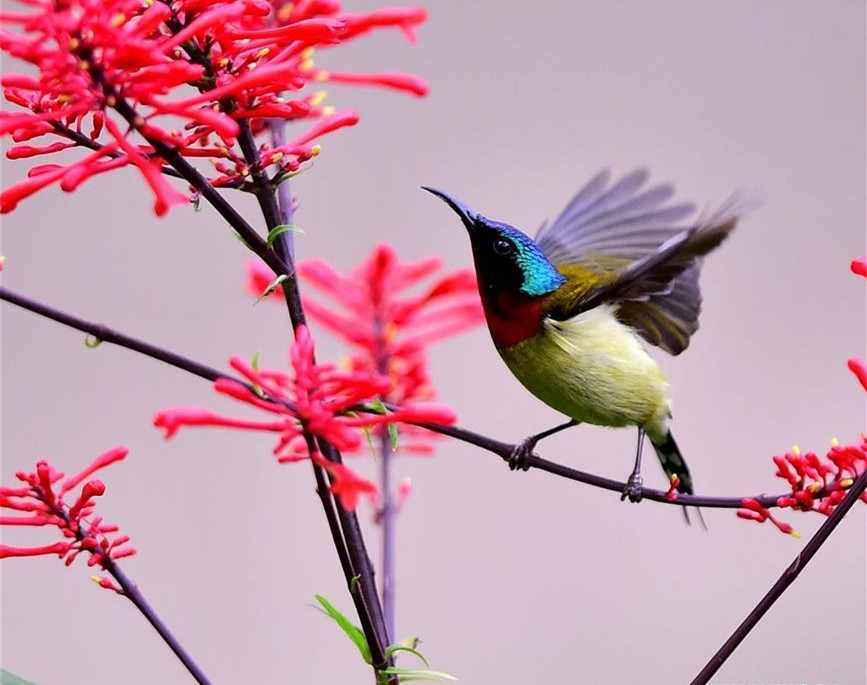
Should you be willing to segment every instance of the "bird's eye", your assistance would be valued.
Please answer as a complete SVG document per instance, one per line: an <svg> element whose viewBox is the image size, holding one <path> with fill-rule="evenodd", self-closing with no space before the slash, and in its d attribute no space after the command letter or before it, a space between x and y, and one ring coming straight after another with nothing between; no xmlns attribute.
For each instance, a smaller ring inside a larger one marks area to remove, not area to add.
<svg viewBox="0 0 867 685"><path fill-rule="evenodd" d="M507 240L501 238L497 239L493 242L493 250L498 254L503 255L507 255L511 253L512 249L512 244Z"/></svg>

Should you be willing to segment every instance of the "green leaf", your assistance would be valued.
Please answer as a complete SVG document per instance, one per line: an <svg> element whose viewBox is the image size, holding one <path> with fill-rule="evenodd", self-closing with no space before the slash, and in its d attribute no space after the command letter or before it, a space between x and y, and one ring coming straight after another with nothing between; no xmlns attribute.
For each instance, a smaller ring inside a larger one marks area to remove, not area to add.
<svg viewBox="0 0 867 685"><path fill-rule="evenodd" d="M254 306L258 304L273 292L275 291L278 286L289 278L287 274L283 274L276 277L267 287L254 303Z"/></svg>
<svg viewBox="0 0 867 685"><path fill-rule="evenodd" d="M269 247L273 247L274 241L282 234L288 232L304 233L303 229L293 224L281 224L271 229L267 237L267 243Z"/></svg>
<svg viewBox="0 0 867 685"><path fill-rule="evenodd" d="M257 371L259 370L259 364L260 354L258 351L251 357L250 364L253 369ZM262 388L253 382L252 386L253 390L257 396L264 399L266 396L266 394Z"/></svg>
<svg viewBox="0 0 867 685"><path fill-rule="evenodd" d="M310 163L308 165L300 168L295 171L282 173L275 177L272 182L275 188L280 186L283 183L306 171L314 165Z"/></svg>
<svg viewBox="0 0 867 685"><path fill-rule="evenodd" d="M387 676L396 674L401 682L422 681L439 681L444 680L456 682L457 678L447 673L428 669L417 670L403 669L396 667L389 667L378 672Z"/></svg>
<svg viewBox="0 0 867 685"><path fill-rule="evenodd" d="M385 415L388 411L381 399L376 400L365 403L359 405L363 410L367 412L381 415Z"/></svg>
<svg viewBox="0 0 867 685"><path fill-rule="evenodd" d="M420 652L413 648L402 644L393 644L386 649L386 656L389 657L393 656L396 652L406 652L415 656L427 666L429 665L425 657Z"/></svg>
<svg viewBox="0 0 867 685"><path fill-rule="evenodd" d="M366 638L360 628L354 625L345 615L340 612L325 598L318 594L314 596L324 610L338 625L353 642L359 650L365 662L369 664L372 663L372 659L369 647Z"/></svg>
<svg viewBox="0 0 867 685"><path fill-rule="evenodd" d="M86 347L90 349L94 349L101 345L103 341L97 337L91 334L86 335L84 343Z"/></svg>
<svg viewBox="0 0 867 685"><path fill-rule="evenodd" d="M0 685L35 685L30 681L25 680L3 669L0 669Z"/></svg>
<svg viewBox="0 0 867 685"><path fill-rule="evenodd" d="M386 409L381 400L378 400L366 403L358 405L366 412L378 414L386 414ZM361 426L365 439L368 448L375 459L377 458L377 449L373 439L372 426ZM346 412L347 416L354 417L358 415L357 412Z"/></svg>
<svg viewBox="0 0 867 685"><path fill-rule="evenodd" d="M377 399L360 405L365 411L380 415L385 415L390 412L381 399ZM399 436L398 430L396 424L387 424L386 426L390 440L391 450L396 450L398 446ZM368 441L371 445L371 451L375 452L369 440Z"/></svg>
<svg viewBox="0 0 867 685"><path fill-rule="evenodd" d="M357 574L353 576L350 582L350 594L356 594L357 588L361 578L361 574Z"/></svg>
<svg viewBox="0 0 867 685"><path fill-rule="evenodd" d="M363 426L362 429L365 439L367 445L372 455L376 456L376 449L375 445L373 441L372 431L370 426Z"/></svg>

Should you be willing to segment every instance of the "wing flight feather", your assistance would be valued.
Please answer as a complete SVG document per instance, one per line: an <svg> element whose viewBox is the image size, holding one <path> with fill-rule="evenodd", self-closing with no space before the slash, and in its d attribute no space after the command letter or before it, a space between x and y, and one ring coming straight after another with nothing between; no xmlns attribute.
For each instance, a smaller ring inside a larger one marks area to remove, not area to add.
<svg viewBox="0 0 867 685"><path fill-rule="evenodd" d="M649 173L639 168L612 185L608 171L600 172L580 190L552 223L543 225L536 237L539 247L556 266L584 267L602 275L598 287L576 289L571 295L567 290L558 296L548 316L563 320L604 303L617 303L619 319L636 330L650 343L676 355L687 347L691 335L697 330L701 299L698 281L702 257L724 241L737 224L736 202L731 202L709 218L691 226L681 223L694 213L694 205L687 203L669 204L674 194L673 185L662 184L645 188Z"/></svg>

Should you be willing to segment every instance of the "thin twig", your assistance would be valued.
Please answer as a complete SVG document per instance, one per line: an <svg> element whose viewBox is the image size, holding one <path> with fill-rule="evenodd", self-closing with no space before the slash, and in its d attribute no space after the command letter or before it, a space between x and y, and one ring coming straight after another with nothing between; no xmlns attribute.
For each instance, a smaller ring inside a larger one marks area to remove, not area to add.
<svg viewBox="0 0 867 685"><path fill-rule="evenodd" d="M796 579L839 524L847 513L867 488L867 470L857 478L845 497L799 553L767 593L692 681L690 685L706 685L718 670L766 613Z"/></svg>
<svg viewBox="0 0 867 685"><path fill-rule="evenodd" d="M213 685L209 679L178 640L146 599L137 586L111 558L107 558L100 564L118 583L124 596L132 602L152 626L194 678L201 685Z"/></svg>
<svg viewBox="0 0 867 685"><path fill-rule="evenodd" d="M59 323L88 334L101 341L129 349L211 381L221 378L230 378L251 387L242 380L191 359L122 333L103 324L94 323L43 304L0 286L0 299ZM777 501L782 497L791 497L791 492L770 495L766 494L722 497L678 494L675 499L669 499L667 491L643 488L642 495L645 500L666 504L715 508L742 508L744 499L754 499L762 506L768 508L778 507ZM625 486L623 482L571 468L533 455L529 460L530 467L555 475L620 494ZM506 443L458 426L448 426L421 423L416 425L479 447L507 461L516 446L512 443ZM829 488L817 491L814 495L817 499L822 497Z"/></svg>
<svg viewBox="0 0 867 685"><path fill-rule="evenodd" d="M201 685L213 685L209 679L139 590L137 584L128 577L111 555L111 549L107 549L99 555L98 565L115 579L121 589L120 593L133 603L139 611L144 616L197 682ZM65 531L74 531L74 537L84 550L84 540L99 539L101 535L97 526L89 524L82 525L81 521L73 516L70 510L54 501L49 507L53 515L64 520ZM42 489L40 499L47 502ZM91 562L95 561L95 557L91 556ZM68 562L75 557L69 557Z"/></svg>
<svg viewBox="0 0 867 685"><path fill-rule="evenodd" d="M47 122L54 130L59 135L68 138L77 145L95 151L101 150L104 146L100 143L86 135L67 126L58 120L48 120ZM166 175L178 178L183 178L178 172L164 164L161 168L162 173ZM116 159L127 155L117 151L106 152L106 156L112 159Z"/></svg>
<svg viewBox="0 0 867 685"><path fill-rule="evenodd" d="M100 343L110 343L134 351L212 382L220 378L235 378L219 370L152 344L122 333L103 324L88 321L44 304L0 286L0 299L48 319L87 334Z"/></svg>

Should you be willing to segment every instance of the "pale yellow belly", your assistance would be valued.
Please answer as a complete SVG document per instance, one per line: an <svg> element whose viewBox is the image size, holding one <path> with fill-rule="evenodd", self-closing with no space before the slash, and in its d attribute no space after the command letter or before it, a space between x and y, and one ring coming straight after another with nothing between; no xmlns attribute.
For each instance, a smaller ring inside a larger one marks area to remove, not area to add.
<svg viewBox="0 0 867 685"><path fill-rule="evenodd" d="M507 366L528 390L554 409L578 421L613 427L635 425L644 427L651 436L665 434L669 413L668 384L657 363L652 359L634 333L615 319L610 306L597 308L564 322L546 319L542 329L536 336L500 352Z"/></svg>

